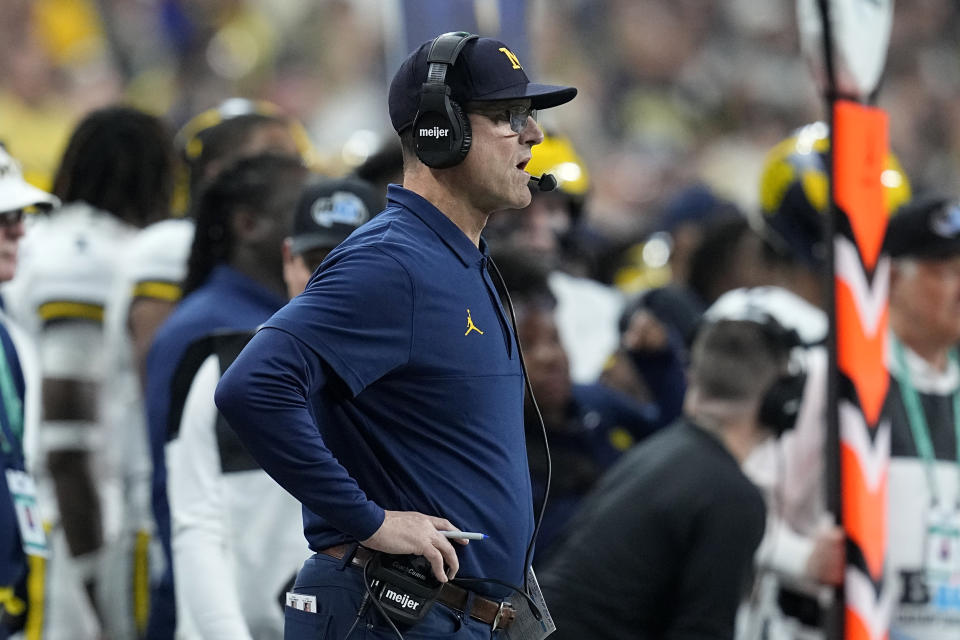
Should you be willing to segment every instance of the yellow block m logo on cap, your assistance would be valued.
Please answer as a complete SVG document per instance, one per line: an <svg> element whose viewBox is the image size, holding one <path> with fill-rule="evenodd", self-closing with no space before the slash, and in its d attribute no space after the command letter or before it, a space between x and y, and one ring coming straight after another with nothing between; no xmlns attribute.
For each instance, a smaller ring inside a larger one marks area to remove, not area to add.
<svg viewBox="0 0 960 640"><path fill-rule="evenodd" d="M504 53L512 64L513 69L522 69L518 59L514 53L505 47L500 47L499 51Z"/></svg>

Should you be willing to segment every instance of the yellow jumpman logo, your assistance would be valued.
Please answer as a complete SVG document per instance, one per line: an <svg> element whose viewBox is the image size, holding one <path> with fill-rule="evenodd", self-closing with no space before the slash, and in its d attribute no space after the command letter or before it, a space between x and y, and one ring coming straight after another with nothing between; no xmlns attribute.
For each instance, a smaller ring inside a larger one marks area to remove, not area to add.
<svg viewBox="0 0 960 640"><path fill-rule="evenodd" d="M464 335L468 335L471 331L475 331L482 335L484 332L475 326L472 320L471 315L469 308L467 310L467 330Z"/></svg>

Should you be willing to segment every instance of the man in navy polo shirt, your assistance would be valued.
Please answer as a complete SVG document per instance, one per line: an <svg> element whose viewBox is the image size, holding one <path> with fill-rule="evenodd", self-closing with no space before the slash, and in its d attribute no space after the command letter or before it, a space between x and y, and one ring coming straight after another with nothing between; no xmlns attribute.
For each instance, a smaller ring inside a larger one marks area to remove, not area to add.
<svg viewBox="0 0 960 640"><path fill-rule="evenodd" d="M489 638L512 622L515 611L498 604L512 592L506 585L524 585L534 521L523 425L523 380L516 338L488 270L487 247L480 235L492 211L523 208L530 202L526 164L542 136L532 110L560 105L575 97L575 88L531 84L514 54L500 41L463 34L445 34L413 51L395 75L389 93L390 116L404 150L404 186L390 185L387 208L330 254L303 293L271 318L226 372L217 390L216 404L262 467L304 505L304 533L314 554L302 567L286 610L287 638L344 637L358 616L365 590L358 566L368 562L371 550L426 557L443 588L439 601L415 627L419 638ZM455 550L441 530L481 531L490 537ZM397 637L372 607L366 612L367 638ZM448 583L457 574L486 582L460 582L472 592Z"/></svg>

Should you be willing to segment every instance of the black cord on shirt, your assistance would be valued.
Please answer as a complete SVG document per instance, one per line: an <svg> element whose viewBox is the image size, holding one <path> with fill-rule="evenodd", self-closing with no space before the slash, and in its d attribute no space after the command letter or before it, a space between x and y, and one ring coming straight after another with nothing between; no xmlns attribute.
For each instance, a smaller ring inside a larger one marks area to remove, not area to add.
<svg viewBox="0 0 960 640"><path fill-rule="evenodd" d="M507 302L521 367L527 392L528 392L540 426L543 439L546 462L546 481L543 500L536 519L534 531L526 551L524 565L524 580L523 584L525 597L529 592L528 568L532 563L532 551L539 532L549 496L552 477L552 464L546 427L526 370L522 349L520 344L515 310L505 281L493 259L488 257L488 261L497 277L505 298ZM540 611L535 608L536 614Z"/></svg>

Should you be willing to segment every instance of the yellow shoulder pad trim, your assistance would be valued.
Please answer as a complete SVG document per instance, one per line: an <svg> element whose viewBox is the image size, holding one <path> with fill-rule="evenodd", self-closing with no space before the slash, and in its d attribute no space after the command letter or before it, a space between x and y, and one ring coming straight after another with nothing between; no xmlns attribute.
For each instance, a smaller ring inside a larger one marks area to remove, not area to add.
<svg viewBox="0 0 960 640"><path fill-rule="evenodd" d="M38 314L44 322L56 320L87 320L102 323L104 316L104 305L83 302L69 301L52 301L41 304L38 308Z"/></svg>
<svg viewBox="0 0 960 640"><path fill-rule="evenodd" d="M178 284L160 281L143 281L134 285L132 294L133 298L150 298L172 302L179 300L182 295L182 289Z"/></svg>

